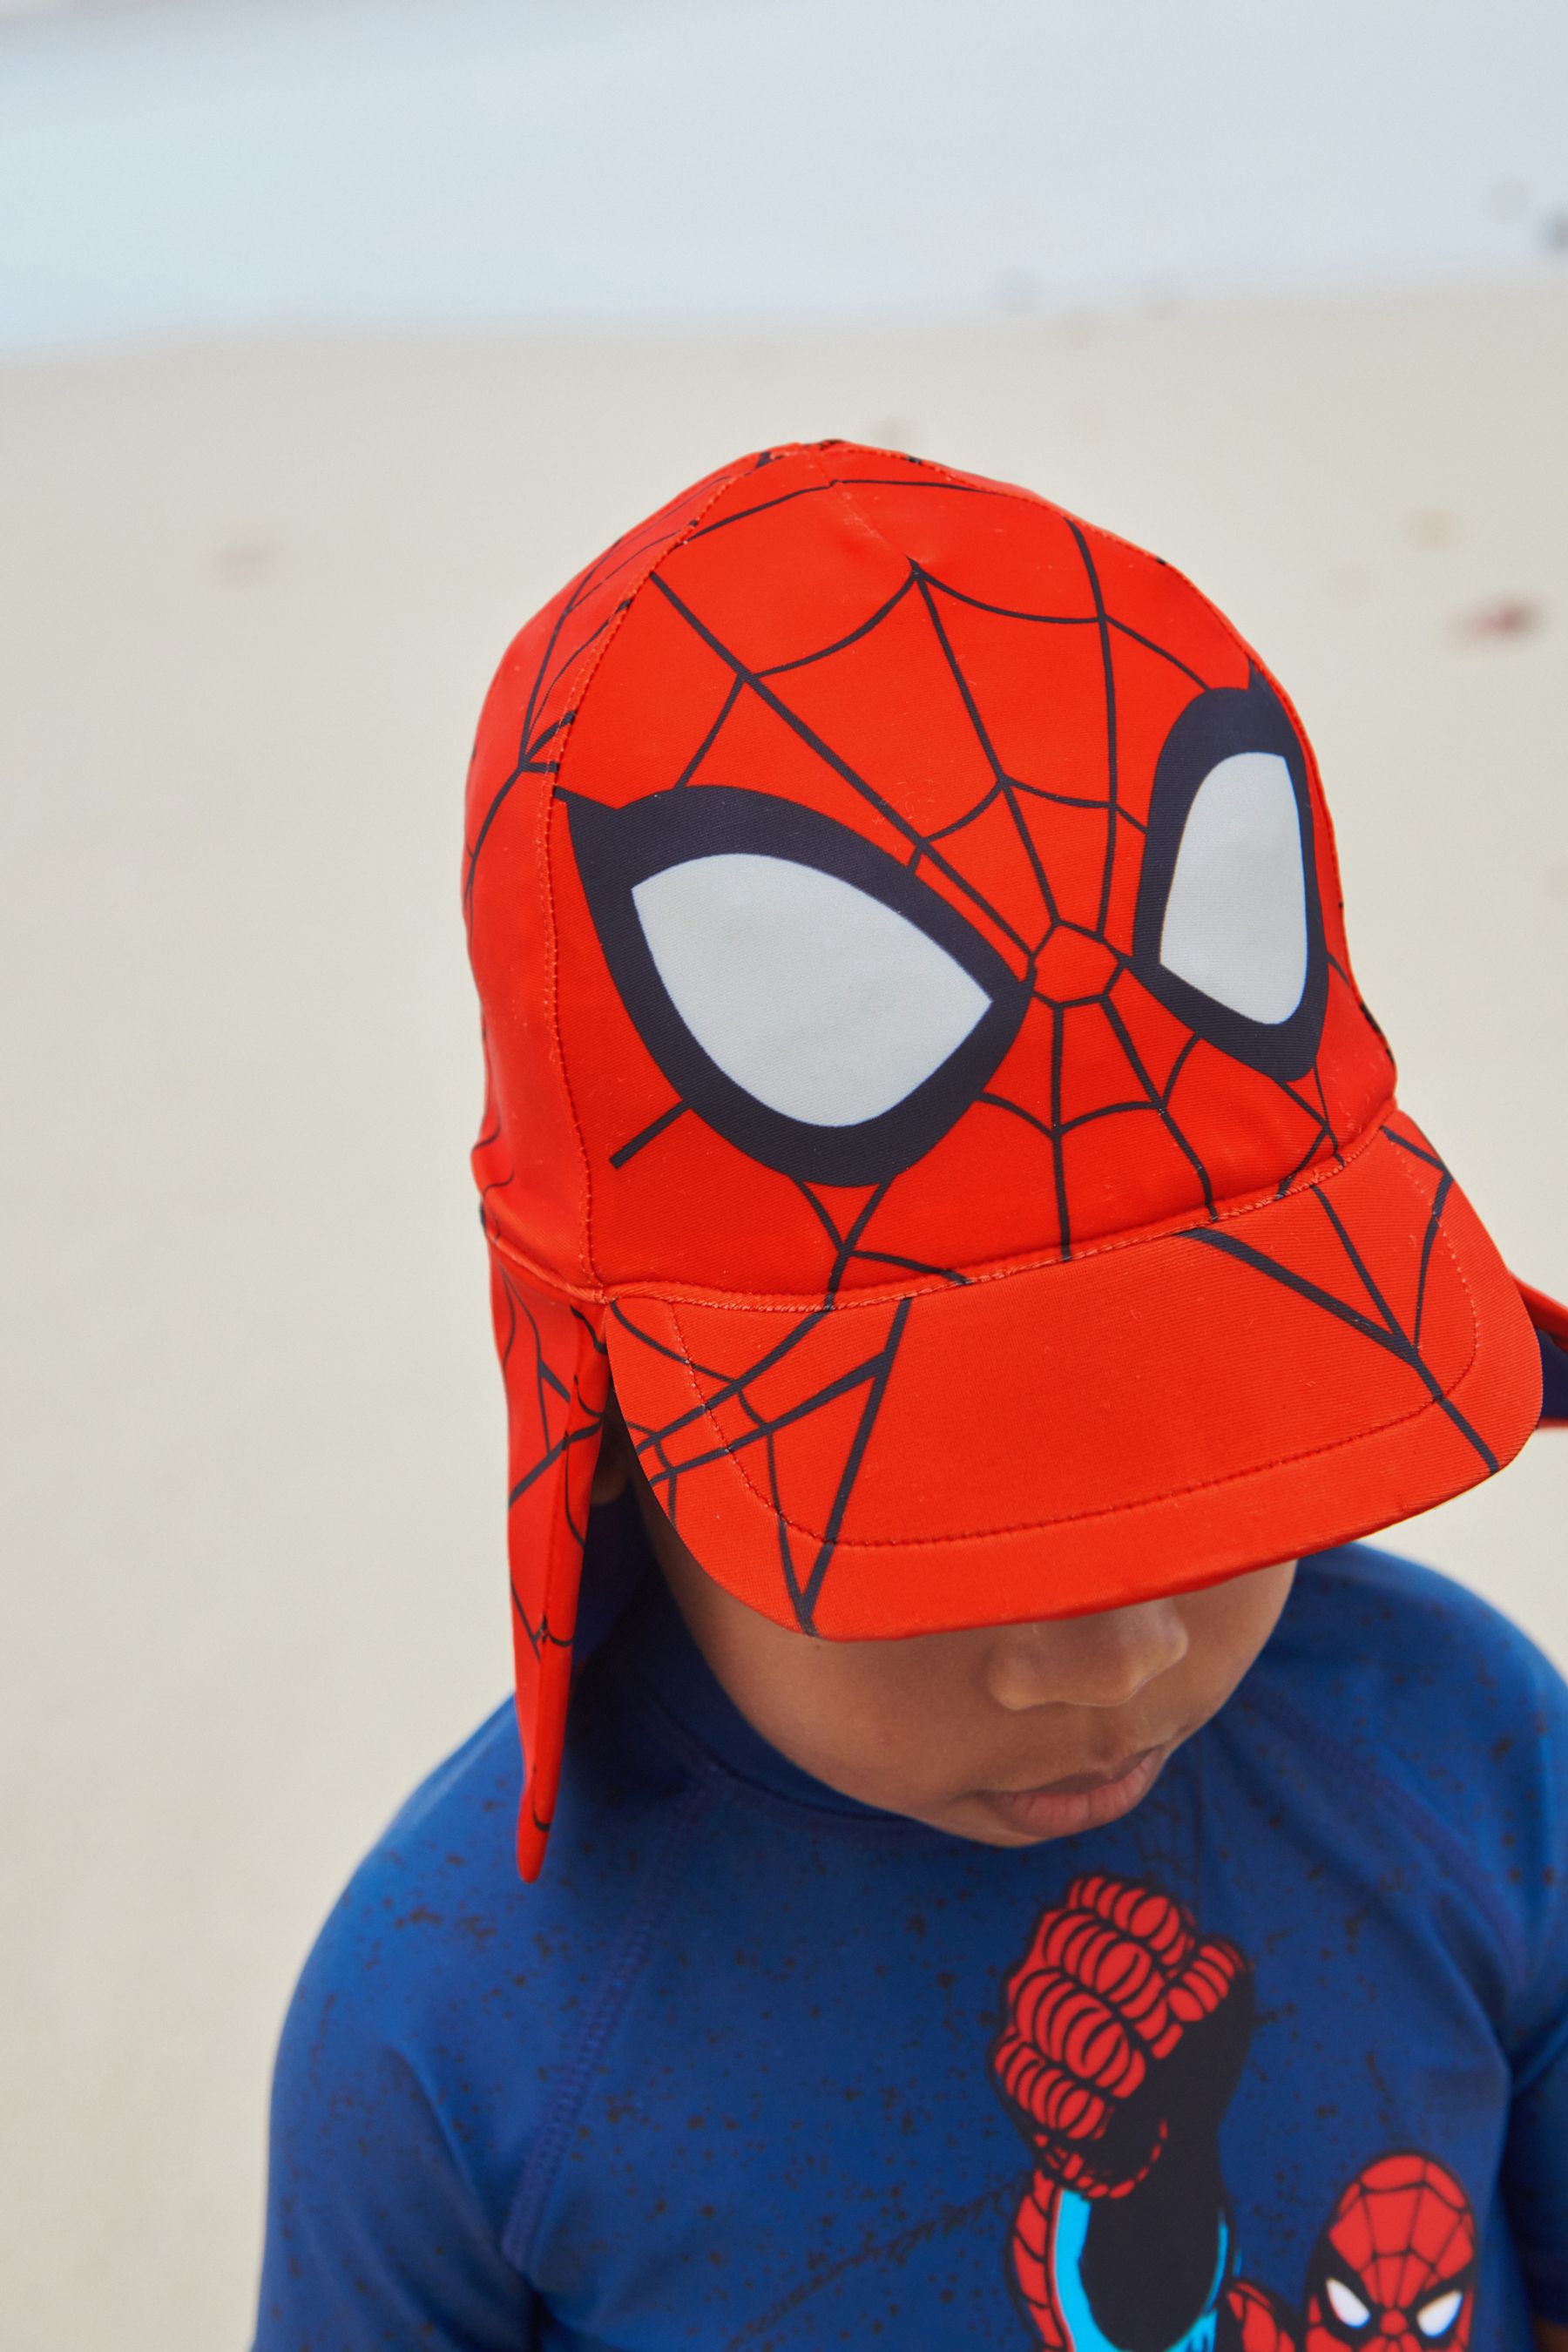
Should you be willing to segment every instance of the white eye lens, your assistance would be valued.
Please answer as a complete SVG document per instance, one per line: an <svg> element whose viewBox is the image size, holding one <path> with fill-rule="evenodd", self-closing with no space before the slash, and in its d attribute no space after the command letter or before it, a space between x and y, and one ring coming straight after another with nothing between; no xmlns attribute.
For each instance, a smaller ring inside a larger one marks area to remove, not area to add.
<svg viewBox="0 0 1568 2352"><path fill-rule="evenodd" d="M1367 2325L1372 2315L1368 2305L1342 2280L1331 2275L1326 2282L1327 2299L1334 2315L1346 2327L1360 2328Z"/></svg>
<svg viewBox="0 0 1568 2352"><path fill-rule="evenodd" d="M727 1076L776 1113L816 1126L844 1128L876 1117L900 1102L947 1060L985 1014L992 1000L969 973L921 929L871 896L835 876L793 860L749 853L723 853L691 859L658 871L636 886L632 895L645 938L670 1000L700 1046Z"/></svg>
<svg viewBox="0 0 1568 2352"><path fill-rule="evenodd" d="M1423 2336L1432 2338L1440 2336L1450 2326L1458 2313L1463 2299L1463 2290L1456 2288L1441 2294L1415 2313L1416 2326Z"/></svg>
<svg viewBox="0 0 1568 2352"><path fill-rule="evenodd" d="M1204 777L1187 814L1165 907L1160 947L1160 961L1176 977L1250 1020L1272 1024L1286 1021L1300 1003L1307 981L1309 950L1306 887L1298 804L1288 762L1277 753L1247 751L1222 760Z"/></svg>

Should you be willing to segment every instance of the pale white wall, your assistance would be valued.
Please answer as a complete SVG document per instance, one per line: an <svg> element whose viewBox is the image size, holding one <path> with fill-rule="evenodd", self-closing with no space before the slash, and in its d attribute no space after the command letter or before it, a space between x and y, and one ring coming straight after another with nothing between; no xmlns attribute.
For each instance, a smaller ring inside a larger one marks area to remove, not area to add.
<svg viewBox="0 0 1568 2352"><path fill-rule="evenodd" d="M931 319L1215 292L1330 290L1438 278L1568 273L1568 11L1549 0L154 0L124 9L67 5L0 23L0 351L260 323Z"/></svg>

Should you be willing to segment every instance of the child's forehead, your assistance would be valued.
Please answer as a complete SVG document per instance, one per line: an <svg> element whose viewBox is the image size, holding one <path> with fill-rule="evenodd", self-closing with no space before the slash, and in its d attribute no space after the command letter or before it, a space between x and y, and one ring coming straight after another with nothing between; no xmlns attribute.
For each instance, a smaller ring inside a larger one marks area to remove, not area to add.
<svg viewBox="0 0 1568 2352"><path fill-rule="evenodd" d="M980 927L1013 965L1038 948L1052 919L1100 929L1108 802L1130 828L1145 825L1157 757L1179 712L1206 688L1247 685L1248 656L1214 610L1170 567L1038 500L868 453L802 453L742 480L649 581L609 645L574 727L569 782L605 805L622 805L675 784L718 784L778 795L847 827L909 864Z"/></svg>

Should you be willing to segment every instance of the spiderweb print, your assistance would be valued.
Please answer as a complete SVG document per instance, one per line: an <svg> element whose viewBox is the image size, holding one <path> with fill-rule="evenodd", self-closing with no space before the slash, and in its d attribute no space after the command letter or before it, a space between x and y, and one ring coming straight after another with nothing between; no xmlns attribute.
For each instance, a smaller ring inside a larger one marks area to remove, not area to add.
<svg viewBox="0 0 1568 2352"><path fill-rule="evenodd" d="M1083 529L1069 522L1093 604L1088 613L1043 613L992 603L951 585L911 561L903 583L858 627L811 651L754 669L715 632L658 571L648 585L732 675L721 709L671 783L688 785L722 752L725 730L744 696L753 697L896 835L910 870L933 878L1013 950L1030 972L1032 1000L1052 1021L1049 1105L1026 1104L994 1087L979 1099L1028 1126L1052 1147L1061 1256L1072 1255L1074 1224L1063 1143L1074 1130L1108 1119L1153 1117L1187 1163L1207 1213L1216 1212L1216 1187L1202 1151L1173 1108L1173 1096L1199 1038L1190 1031L1158 1076L1133 1034L1118 994L1136 985L1131 953L1106 936L1122 835L1141 840L1148 827L1125 797L1120 779L1118 697L1111 646L1116 636L1139 645L1198 690L1211 683L1180 656L1109 611ZM907 605L922 614L963 708L988 776L971 804L936 827L923 829L794 708L776 681L836 659L883 629ZM1065 792L1009 773L987 728L977 694L954 648L944 610L953 606L1045 630L1085 630L1097 638L1103 674L1103 788L1098 794ZM1096 907L1087 920L1064 908L1029 816L1030 803L1094 814L1103 829ZM1062 1101L1068 1014L1093 1009L1103 1015L1124 1058L1125 1089L1115 1098L1073 1113ZM1004 813L1038 897L1032 922L1005 910L975 882L956 854L964 835L997 810ZM1339 1142L1318 1067L1302 1086L1271 1079L1300 1118L1302 1139L1299 1159L1278 1181L1281 1195L1324 1154L1339 1157ZM677 1102L616 1151L617 1165L658 1138L685 1108ZM767 500L698 529L692 540L736 525L784 501ZM896 486L993 496L939 478L927 483L916 478ZM789 501L843 488L842 478L829 475L816 488L785 493ZM1336 981L1355 995L1343 965L1333 961ZM877 487L874 478L856 477L853 488Z"/></svg>
<svg viewBox="0 0 1568 2352"><path fill-rule="evenodd" d="M574 697L586 681L594 654L626 611L654 562L680 537L686 509L723 486L727 475L712 477L621 537L579 573L540 616L542 643L527 685L516 754L500 781L487 794L465 847L463 883L464 915L472 926L476 866L491 832L516 787L527 777L552 778L559 769L559 747L575 716Z"/></svg>
<svg viewBox="0 0 1568 2352"><path fill-rule="evenodd" d="M523 1431L525 1466L508 1490L508 1508L515 1508L576 1446L596 1449L605 1418L602 1398L585 1393L582 1374L575 1365L565 1378L552 1360L545 1336L549 1318L535 1297L498 1260L498 1277L505 1296L504 1322L498 1339L500 1362L511 1394L533 1392L533 1426ZM514 1585L513 1610L534 1653L549 1643L569 1648L574 1624L554 1625L547 1613L531 1618ZM562 1512L569 1538L580 1551L587 1537L586 1519L567 1486ZM566 1307L578 1342L602 1360L605 1346L581 1308Z"/></svg>
<svg viewBox="0 0 1568 2352"><path fill-rule="evenodd" d="M509 1402L508 1539L518 1709L525 1756L526 1790L517 1833L520 1868L531 1879L541 1866L556 1800L592 1470L604 1421L609 1381L603 1333L582 1308L528 1278L501 1248L502 1209L517 1174L496 1080L497 1056L486 1022L487 1116L473 1157L481 1222L491 1247L493 1318ZM522 787L548 793L590 667L652 564L728 478L719 477L689 493L621 539L580 574L522 635L503 663L481 720L469 777L469 824L464 856L463 906L478 976L484 940L476 893L482 858ZM495 740L521 685L521 723L499 762Z"/></svg>
<svg viewBox="0 0 1568 2352"><path fill-rule="evenodd" d="M695 1385L679 1412L627 1425L652 1486L678 1528L691 1482L721 1460L740 1468L773 1513L783 1582L795 1622L810 1629L906 1339L927 1293L963 1286L977 1257L1072 1259L1109 1233L1169 1226L1331 1319L1349 1338L1405 1369L1490 1469L1496 1456L1450 1400L1426 1343L1427 1292L1451 1180L1408 1121L1388 1129L1424 1188L1426 1231L1415 1296L1321 1184L1340 1167L1387 1083L1386 1054L1340 954L1327 950L1327 1048L1299 1078L1242 1066L1149 993L1132 932L1159 740L1194 696L1247 683L1235 640L1194 596L1200 621L1176 644L1146 618L1119 544L1046 509L1077 556L1058 603L985 594L934 560L893 554L876 520L894 499L997 500L1020 512L1018 494L904 459L857 472L828 449L764 453L745 474L715 478L606 551L541 617L508 694L519 719L510 759L490 752L470 819L464 894L473 921L477 882L521 782L549 792L595 664L618 656L617 625L662 630L702 690L672 690L658 714L661 764L624 789L635 794L741 782L799 796L895 856L1001 955L1027 1000L1016 1042L925 1157L868 1186L830 1186L773 1166L740 1178L731 1147L715 1142L705 1199L749 1182L761 1226L795 1202L795 1265L816 1268L814 1297L761 1348L742 1316L734 1347L683 1350L632 1297L610 1302L614 1346L677 1363ZM849 499L879 540L886 585L863 619L801 646L754 650L738 594L704 586L776 572L791 556L773 536L806 501ZM581 1337L527 1325L510 1298L513 1346L532 1352L532 1454L512 1461L514 1509L597 1427L574 1388ZM668 1092L618 1133L589 1146L596 1223L618 1214L616 1192L701 1124L690 1104ZM1037 706L1032 740L998 680L1024 633L1037 646L1078 645L1064 751ZM1300 1264L1240 1239L1226 1204L1313 1188L1323 1233ZM916 793L878 740L902 726L899 683L947 747L944 792ZM940 1188L976 1230L1022 1201L1034 1226L982 1248L962 1229L933 1249L931 1198ZM488 1233L504 1244L510 1149L498 1119L476 1153ZM572 791L613 808L622 789L574 758ZM531 1608L529 1641L571 1638Z"/></svg>
<svg viewBox="0 0 1568 2352"><path fill-rule="evenodd" d="M1315 1189L1310 1195L1342 1264L1349 1297L1340 1295L1323 1282L1224 1229L1199 1228L1190 1237L1223 1253L1323 1311L1370 1343L1408 1368L1491 1474L1500 1467L1496 1454L1452 1400L1422 1351L1422 1334L1435 1251L1453 1183L1451 1173L1412 1122L1396 1113L1385 1125L1387 1139L1424 1173L1426 1204L1413 1307L1406 1328L1371 1269L1341 1213L1324 1189Z"/></svg>

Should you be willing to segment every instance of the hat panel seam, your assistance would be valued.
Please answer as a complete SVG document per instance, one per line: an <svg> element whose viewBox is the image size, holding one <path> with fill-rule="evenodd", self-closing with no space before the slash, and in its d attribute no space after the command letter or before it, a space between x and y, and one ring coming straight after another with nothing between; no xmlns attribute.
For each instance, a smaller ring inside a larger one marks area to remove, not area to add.
<svg viewBox="0 0 1568 2352"><path fill-rule="evenodd" d="M1232 619L1178 567L1119 533L1093 521L1027 486L977 476L935 459L923 458L874 445L847 444L840 446L867 450L868 454L900 458L936 473L961 488L975 489L1040 510L1177 580L1201 604L1242 654L1266 674L1280 694L1304 741L1308 740L1298 713L1271 671ZM889 545L879 525L862 514L860 519ZM854 478L846 478L842 484L834 477L835 485L853 490ZM814 452L833 445L813 444Z"/></svg>
<svg viewBox="0 0 1568 2352"><path fill-rule="evenodd" d="M1350 956L1344 919L1343 891L1335 829L1315 751L1296 703L1247 635L1227 614L1180 567L1142 549L1121 534L1096 523L1024 485L993 481L943 463L870 445L841 445L919 465L963 488L983 488L991 494L1037 509L1137 560L1169 574L1192 594L1249 663L1266 676L1284 708L1302 746L1315 787L1316 813L1321 821L1342 943L1345 948L1345 978L1359 1009L1382 1041L1392 1068L1394 1063L1391 1048L1367 1009ZM868 528L883 533L856 505L856 510Z"/></svg>
<svg viewBox="0 0 1568 2352"><path fill-rule="evenodd" d="M582 705L598 668L660 566L687 541L711 509L732 485L756 467L756 453L750 453L721 476L676 534L658 551L626 597L599 642L588 651L574 674L563 698L567 717L540 826L541 892L548 949L547 966L552 1046L579 1155L584 1258L597 1286L595 1296L605 1294L595 1255L594 1201L592 1163L561 1034L559 976L559 927L556 917L552 825Z"/></svg>
<svg viewBox="0 0 1568 2352"><path fill-rule="evenodd" d="M1357 1139L1339 1156L1297 1182L1289 1192L1254 1192L1217 1206L1212 1216L1205 1210L1152 1226L1100 1237L1073 1248L1067 1258L1055 1250L1047 1255L1015 1260L965 1273L960 1286L938 1279L832 1299L834 1314L868 1310L905 1298L950 1294L955 1287L969 1289L1019 1276L1053 1271L1126 1250L1150 1245L1195 1231L1206 1231L1296 1200L1344 1175L1377 1139L1394 1106L1390 1101ZM794 1314L822 1306L821 1294L805 1294L790 1301L754 1300L744 1296L710 1299L683 1294L679 1301L645 1285L619 1287L616 1296L654 1296L670 1304L692 1305L720 1312Z"/></svg>
<svg viewBox="0 0 1568 2352"><path fill-rule="evenodd" d="M961 1285L937 1278L836 1296L830 1302L835 1316L868 1310L901 1300L978 1287L984 1284L1066 1268L1127 1249L1148 1246L1195 1230L1208 1230L1280 1205L1344 1177L1376 1142L1397 1107L1392 1097L1384 1101L1362 1132L1330 1160L1309 1171L1283 1193L1275 1189L1247 1193L1218 1205L1212 1216L1203 1209L1178 1219L1099 1238L1074 1247L1066 1259L1054 1248L1047 1255L1028 1255L964 1272ZM789 1294L741 1292L720 1295L694 1285L679 1285L648 1276L595 1286L565 1285L500 1235L491 1237L493 1246L532 1278L564 1296L597 1303L646 1298L668 1307L686 1306L717 1313L797 1315L820 1309L826 1302L820 1290Z"/></svg>

